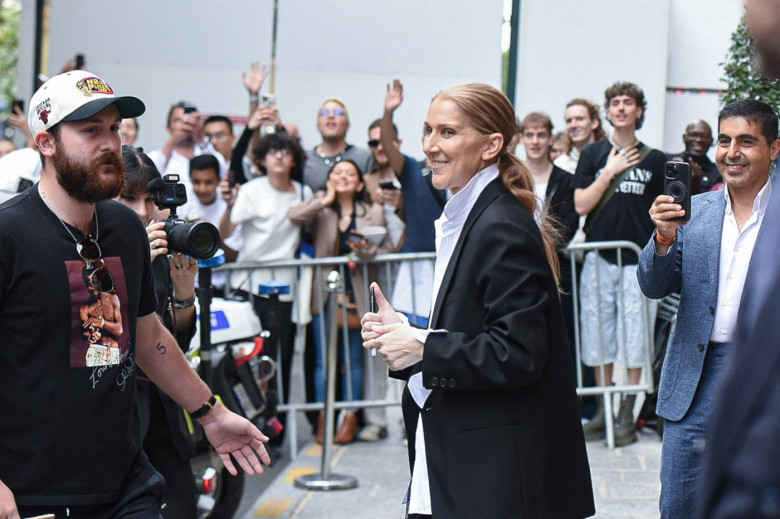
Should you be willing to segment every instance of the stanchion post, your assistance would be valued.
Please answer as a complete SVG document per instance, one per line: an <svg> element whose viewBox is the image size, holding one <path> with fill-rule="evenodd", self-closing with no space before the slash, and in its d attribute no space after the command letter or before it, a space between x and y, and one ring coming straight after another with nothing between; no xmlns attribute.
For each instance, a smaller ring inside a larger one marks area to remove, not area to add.
<svg viewBox="0 0 780 519"><path fill-rule="evenodd" d="M337 331L338 294L344 291L341 275L336 271L332 271L327 278L327 286L326 291L331 294L328 307L328 342L326 350L326 369L325 376L326 390L324 406L324 432L321 467L321 473L297 477L294 484L298 487L313 490L335 490L355 488L358 484L357 479L350 476L331 474L331 453L333 445L333 432L335 419L334 412L336 367L337 361Z"/></svg>
<svg viewBox="0 0 780 519"><path fill-rule="evenodd" d="M198 371L203 381L210 387L212 387L212 368L211 315L211 311L210 307L212 299L212 268L219 266L225 263L224 251L219 249L212 258L198 260L199 273L198 278L198 286L196 290L196 294L198 298L200 315L200 356L201 362L198 368Z"/></svg>

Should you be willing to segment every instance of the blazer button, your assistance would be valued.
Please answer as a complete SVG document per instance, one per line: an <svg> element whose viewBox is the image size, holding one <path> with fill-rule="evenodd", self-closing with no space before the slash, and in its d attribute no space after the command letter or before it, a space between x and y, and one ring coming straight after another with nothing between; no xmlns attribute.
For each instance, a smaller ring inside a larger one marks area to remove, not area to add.
<svg viewBox="0 0 780 519"><path fill-rule="evenodd" d="M439 380L437 377L432 377L430 381L431 386L436 387L438 386Z"/></svg>
<svg viewBox="0 0 780 519"><path fill-rule="evenodd" d="M698 344L698 349L700 352L704 351L705 347L703 344Z"/></svg>
<svg viewBox="0 0 780 519"><path fill-rule="evenodd" d="M456 386L456 382L455 379L450 379L449 382L449 386L450 388L454 388Z"/></svg>
<svg viewBox="0 0 780 519"><path fill-rule="evenodd" d="M711 315L714 315L715 311L714 307L712 306L709 307L709 313L710 311Z"/></svg>

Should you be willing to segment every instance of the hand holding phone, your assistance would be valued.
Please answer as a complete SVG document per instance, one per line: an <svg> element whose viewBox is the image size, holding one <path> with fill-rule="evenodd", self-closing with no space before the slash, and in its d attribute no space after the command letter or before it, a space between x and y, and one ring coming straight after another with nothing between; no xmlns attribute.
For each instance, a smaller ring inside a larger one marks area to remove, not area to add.
<svg viewBox="0 0 780 519"><path fill-rule="evenodd" d="M397 185L395 181L389 180L384 180L379 182L379 186L381 189L392 190L396 190L400 189L399 185Z"/></svg>

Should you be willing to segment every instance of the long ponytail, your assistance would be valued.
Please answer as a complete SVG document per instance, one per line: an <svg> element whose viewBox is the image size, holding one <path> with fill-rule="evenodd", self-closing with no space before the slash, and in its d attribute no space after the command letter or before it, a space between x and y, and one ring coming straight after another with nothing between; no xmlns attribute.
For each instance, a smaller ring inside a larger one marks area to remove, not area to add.
<svg viewBox="0 0 780 519"><path fill-rule="evenodd" d="M500 156L498 165L501 178L505 186L531 214L535 214L537 207L537 201L531 174L519 158L512 153L506 151ZM556 284L560 288L560 268L557 248L560 237L555 220L546 209L541 216L540 230L548 262L551 268Z"/></svg>

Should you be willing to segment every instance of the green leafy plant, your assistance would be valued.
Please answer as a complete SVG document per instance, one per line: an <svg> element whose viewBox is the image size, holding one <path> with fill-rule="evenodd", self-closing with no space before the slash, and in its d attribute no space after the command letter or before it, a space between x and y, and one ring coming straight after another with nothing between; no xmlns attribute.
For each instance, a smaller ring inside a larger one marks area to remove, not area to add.
<svg viewBox="0 0 780 519"><path fill-rule="evenodd" d="M19 25L21 14L21 2L17 0L0 0L0 93L1 99L10 101L14 97L16 84L19 35Z"/></svg>
<svg viewBox="0 0 780 519"><path fill-rule="evenodd" d="M743 17L731 38L732 43L725 61L720 65L724 67L724 76L721 80L727 84L727 89L721 97L722 106L739 99L759 99L771 105L776 112L780 112L780 80L770 80L762 76L754 64L755 43L747 31L745 18Z"/></svg>

